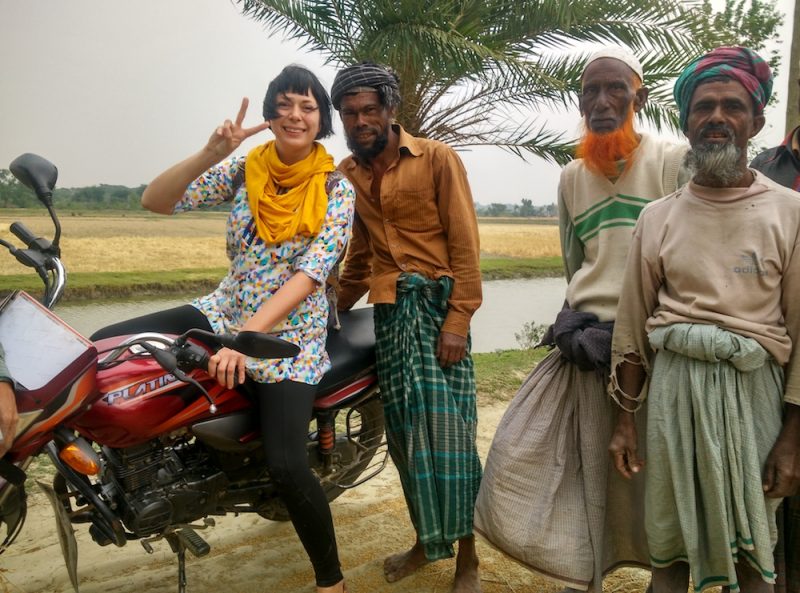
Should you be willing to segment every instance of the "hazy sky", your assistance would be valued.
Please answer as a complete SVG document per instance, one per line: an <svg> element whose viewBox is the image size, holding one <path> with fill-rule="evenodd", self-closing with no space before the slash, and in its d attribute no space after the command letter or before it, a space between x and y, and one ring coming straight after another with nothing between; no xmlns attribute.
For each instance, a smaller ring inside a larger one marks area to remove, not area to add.
<svg viewBox="0 0 800 593"><path fill-rule="evenodd" d="M246 122L251 125L261 121L260 105L267 84L287 63L300 63L314 70L328 89L336 72L317 55L300 51L298 44L268 37L259 24L240 15L238 6L224 0L0 0L0 168L7 168L12 159L24 152L35 152L54 162L60 170L58 186L69 187L104 183L134 186L150 181L161 170L202 147L216 125L235 115L243 95L252 99ZM484 148L462 153L476 201L517 203L524 197L542 205L555 201L559 168L534 158L528 163L498 149ZM784 105L777 105L758 141L769 146L783 139ZM777 0L779 10L789 14L782 34L785 56L790 50L792 0ZM337 161L348 153L337 118L336 136L324 142ZM577 118L543 114L543 120L556 121L573 136L577 130ZM271 137L267 131L250 140L242 151ZM787 78L784 74L775 87L785 101Z"/></svg>

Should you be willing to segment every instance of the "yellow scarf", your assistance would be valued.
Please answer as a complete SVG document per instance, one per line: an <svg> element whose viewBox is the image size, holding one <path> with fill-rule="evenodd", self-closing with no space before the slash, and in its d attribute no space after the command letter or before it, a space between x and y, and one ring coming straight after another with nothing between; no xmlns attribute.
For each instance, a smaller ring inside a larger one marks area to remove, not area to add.
<svg viewBox="0 0 800 593"><path fill-rule="evenodd" d="M286 165L279 160L274 140L251 150L247 156L245 166L245 180L249 204L255 220L258 234L267 244L279 243L297 235L314 236L319 233L327 211L328 199L325 189L327 174L335 170L333 159L321 144L315 142L308 157L292 165ZM278 187L289 190L284 193L278 193Z"/></svg>

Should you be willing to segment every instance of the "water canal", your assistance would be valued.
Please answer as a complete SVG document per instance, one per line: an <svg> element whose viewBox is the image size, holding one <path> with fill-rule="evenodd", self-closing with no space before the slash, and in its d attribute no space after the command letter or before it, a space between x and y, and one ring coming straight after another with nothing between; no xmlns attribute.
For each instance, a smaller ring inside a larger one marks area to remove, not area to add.
<svg viewBox="0 0 800 593"><path fill-rule="evenodd" d="M483 304L474 317L472 325L473 351L484 352L520 347L514 335L521 331L525 323L529 322L550 324L562 305L566 286L564 278L541 278L491 281L483 283L484 295ZM140 315L184 304L188 301L190 297L171 297L166 299L157 299L110 302L95 301L90 304L65 304L57 306L56 313L86 337L103 326Z"/></svg>

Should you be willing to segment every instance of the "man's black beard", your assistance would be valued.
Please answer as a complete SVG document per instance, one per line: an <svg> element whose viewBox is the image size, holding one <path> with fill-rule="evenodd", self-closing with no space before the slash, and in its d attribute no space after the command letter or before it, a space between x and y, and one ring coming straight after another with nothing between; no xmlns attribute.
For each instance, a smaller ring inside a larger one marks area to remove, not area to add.
<svg viewBox="0 0 800 593"><path fill-rule="evenodd" d="M717 129L728 133L729 141L723 144L719 144L704 142L694 145L687 153L684 160L684 165L691 171L694 182L707 187L731 187L743 176L742 157L743 151L735 145L735 135L732 129L726 125L720 126L710 125L700 131L701 138L706 131Z"/></svg>
<svg viewBox="0 0 800 593"><path fill-rule="evenodd" d="M347 146L359 161L369 163L382 152L388 143L388 129L384 129L375 139L371 146L365 147L359 144L347 134Z"/></svg>

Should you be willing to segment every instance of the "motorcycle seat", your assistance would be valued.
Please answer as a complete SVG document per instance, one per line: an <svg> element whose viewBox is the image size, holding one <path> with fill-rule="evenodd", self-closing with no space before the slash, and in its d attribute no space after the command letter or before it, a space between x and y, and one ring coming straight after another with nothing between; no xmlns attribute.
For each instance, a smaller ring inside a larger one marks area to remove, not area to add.
<svg viewBox="0 0 800 593"><path fill-rule="evenodd" d="M339 315L341 330L329 330L326 346L331 361L332 367L324 376L318 387L318 398L337 388L352 381L354 377L373 371L375 363L375 341L372 306L340 312Z"/></svg>

